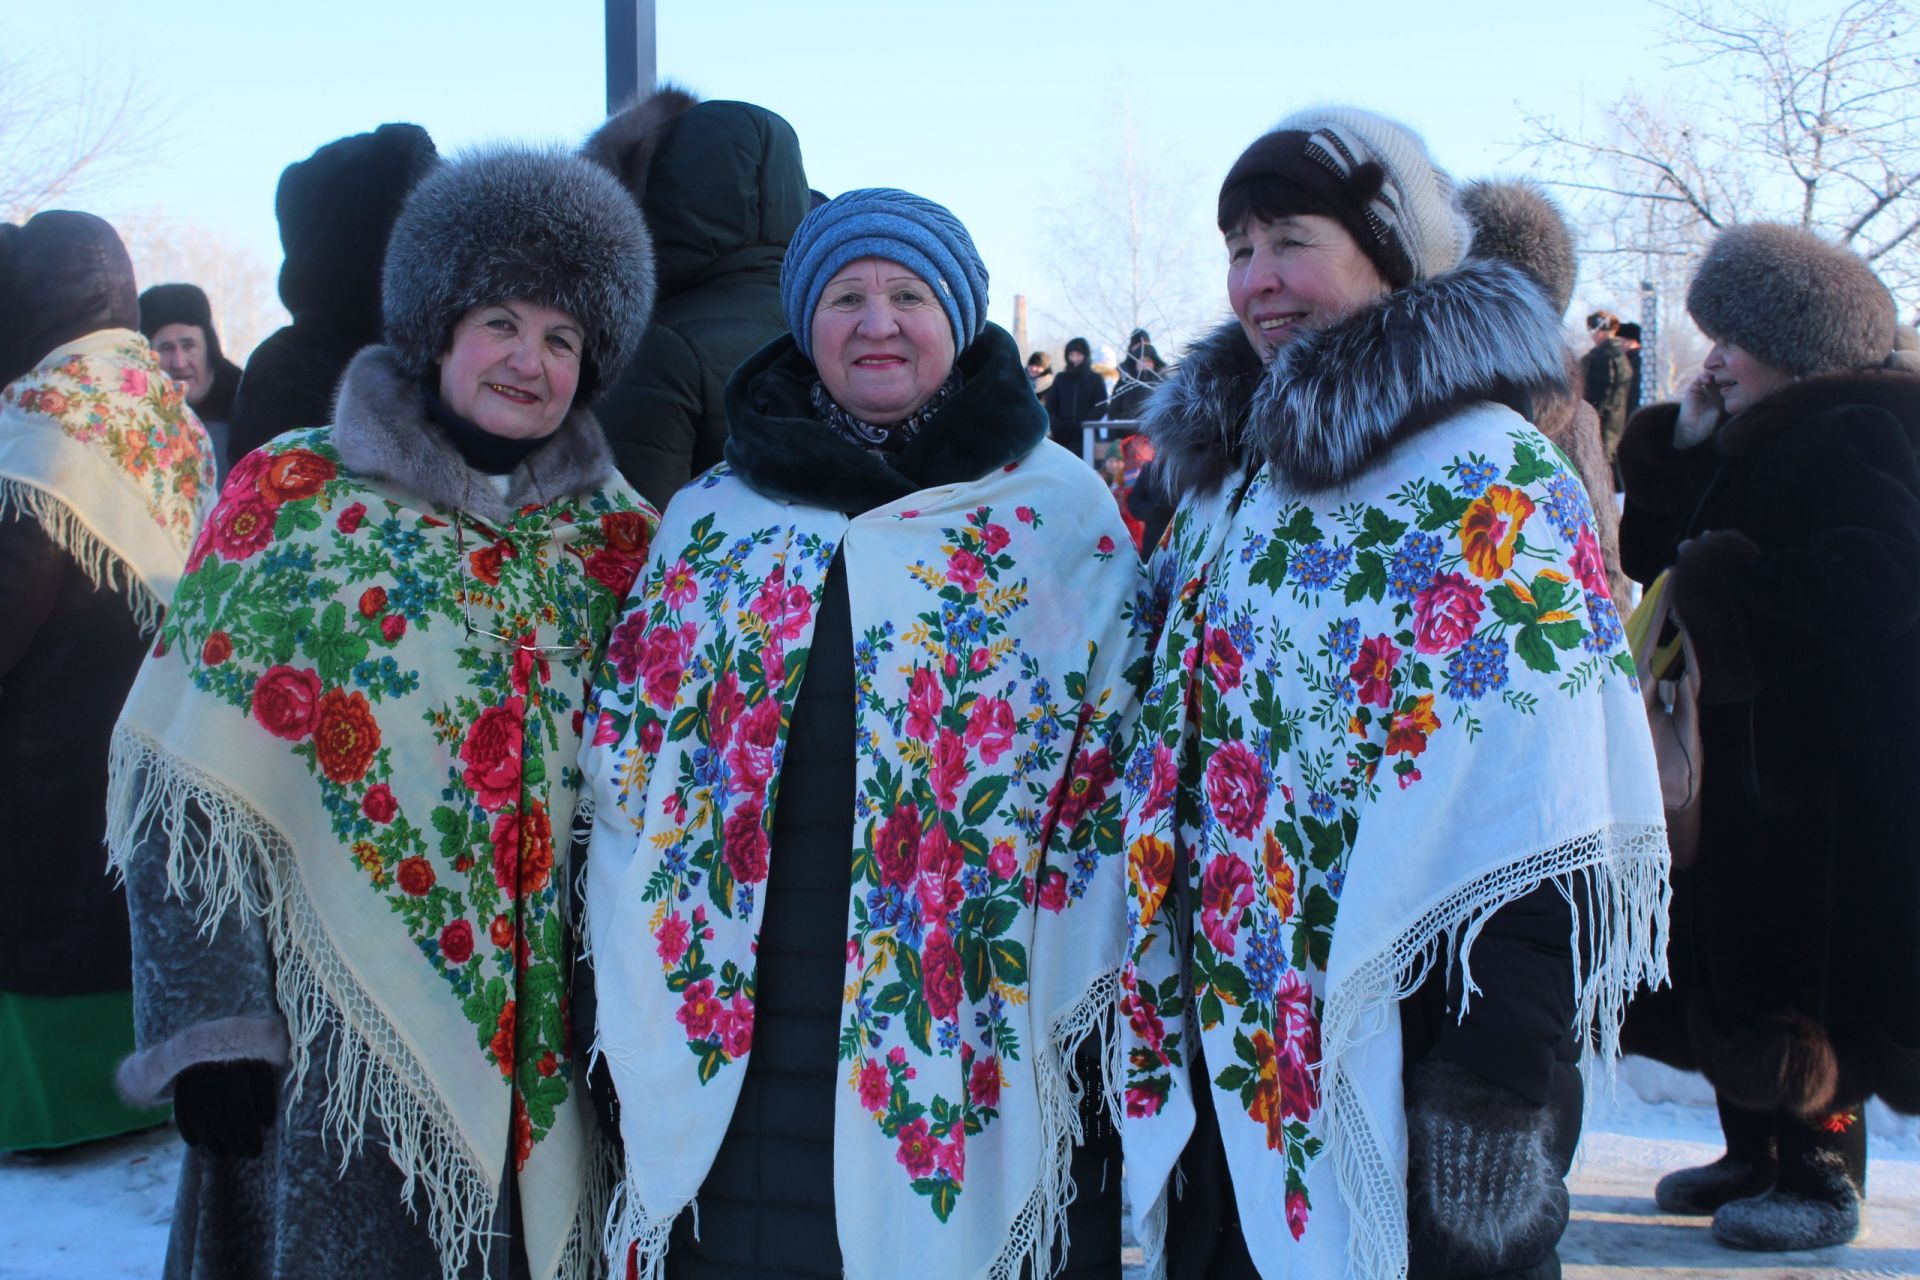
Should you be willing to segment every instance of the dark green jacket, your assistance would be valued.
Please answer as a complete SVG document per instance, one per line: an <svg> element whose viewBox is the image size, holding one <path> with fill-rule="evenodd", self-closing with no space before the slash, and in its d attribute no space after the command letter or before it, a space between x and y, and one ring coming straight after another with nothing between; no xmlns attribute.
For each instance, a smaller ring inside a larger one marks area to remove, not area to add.
<svg viewBox="0 0 1920 1280"><path fill-rule="evenodd" d="M630 158L615 170L641 204L656 250L659 296L651 323L632 362L596 409L623 475L650 501L660 508L693 476L720 461L727 433L723 399L725 381L747 356L786 331L778 282L784 251L811 202L796 134L782 117L752 104L719 100L691 105L663 120L657 99L612 120L589 147L589 154L630 115L635 125L620 143Z"/></svg>

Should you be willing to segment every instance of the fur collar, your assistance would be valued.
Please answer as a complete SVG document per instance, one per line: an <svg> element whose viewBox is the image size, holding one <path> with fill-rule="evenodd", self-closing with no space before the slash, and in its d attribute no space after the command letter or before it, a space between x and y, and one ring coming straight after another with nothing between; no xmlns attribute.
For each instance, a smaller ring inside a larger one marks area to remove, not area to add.
<svg viewBox="0 0 1920 1280"><path fill-rule="evenodd" d="M1265 463L1295 491L1316 492L1342 486L1368 470L1400 443L1459 410L1484 401L1502 402L1526 414L1533 398L1564 389L1563 341L1559 321L1532 276L1507 262L1472 258L1455 270L1397 291L1330 328L1300 338L1264 367L1236 321L1227 322L1193 345L1150 402L1145 418L1172 495L1215 488L1241 462Z"/></svg>
<svg viewBox="0 0 1920 1280"><path fill-rule="evenodd" d="M970 481L1026 455L1047 436L1047 418L1026 377L1021 356L1010 335L991 323L957 361L964 382L900 453L886 459L846 441L812 416L807 394L818 373L786 334L761 349L736 371L725 388L729 433L724 453L730 466L752 490L772 499L857 514L935 485Z"/></svg>
<svg viewBox="0 0 1920 1280"><path fill-rule="evenodd" d="M417 498L469 513L492 524L505 523L522 506L590 492L615 479L614 460L597 420L587 408L572 408L550 440L526 458L511 474L507 493L503 498L489 477L470 469L447 437L429 421L419 381L401 372L390 349L372 345L355 356L342 378L330 437L344 465L363 476L386 482Z"/></svg>
<svg viewBox="0 0 1920 1280"><path fill-rule="evenodd" d="M1908 373L1888 370L1872 370L1813 377L1795 381L1759 400L1747 410L1728 419L1715 433L1715 446L1722 455L1741 456L1761 450L1772 441L1822 413L1847 406L1881 409L1899 421L1916 444L1920 446L1920 378Z"/></svg>

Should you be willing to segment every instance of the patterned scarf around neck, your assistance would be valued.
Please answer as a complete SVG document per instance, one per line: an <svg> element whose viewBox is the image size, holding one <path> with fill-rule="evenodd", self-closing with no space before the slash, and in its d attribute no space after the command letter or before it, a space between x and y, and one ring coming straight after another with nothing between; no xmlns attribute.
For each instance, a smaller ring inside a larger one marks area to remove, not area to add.
<svg viewBox="0 0 1920 1280"><path fill-rule="evenodd" d="M923 429L963 384L963 376L956 366L923 406L899 422L883 425L870 423L855 416L834 401L822 383L816 379L809 389L810 406L815 417L851 444L885 456L897 454Z"/></svg>
<svg viewBox="0 0 1920 1280"><path fill-rule="evenodd" d="M53 350L34 369L0 391L0 516L16 510L31 514L55 544L72 556L96 586L122 585L143 629L154 629L180 575L190 546L214 500L213 448L179 386L165 375L144 339L135 331L114 329L91 333Z"/></svg>
<svg viewBox="0 0 1920 1280"><path fill-rule="evenodd" d="M1139 573L1107 492L1077 459L1044 442L1023 460L973 481L929 488L855 517L765 499L721 466L674 499L649 568L613 637L595 696L599 719L582 759L594 812L587 895L599 998L599 1042L621 1096L627 1177L606 1234L611 1262L661 1276L670 1226L695 1197L724 1138L753 1043L757 938L770 862L784 853L769 845L789 716L807 666L819 591L836 554L846 557L858 692L852 868L834 1153L838 1232L849 1277L1016 1277L1059 1245L1078 1119L1069 1067L1075 1043L1107 1026L1124 939L1123 884L1111 733L1119 718Z"/></svg>

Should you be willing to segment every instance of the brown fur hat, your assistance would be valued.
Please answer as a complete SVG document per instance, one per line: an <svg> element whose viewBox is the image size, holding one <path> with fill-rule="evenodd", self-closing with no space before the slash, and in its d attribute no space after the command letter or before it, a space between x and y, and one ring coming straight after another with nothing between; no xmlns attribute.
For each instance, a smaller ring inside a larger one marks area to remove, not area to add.
<svg viewBox="0 0 1920 1280"><path fill-rule="evenodd" d="M1563 213L1538 184L1525 180L1472 182L1461 191L1459 201L1473 229L1468 256L1504 259L1528 271L1541 285L1556 314L1563 314L1572 297L1577 267L1573 238Z"/></svg>
<svg viewBox="0 0 1920 1280"><path fill-rule="evenodd" d="M1688 292L1686 308L1707 337L1733 343L1767 364L1799 377L1877 367L1886 361L1895 347L1896 310L1887 288L1860 257L1805 230L1778 224L1751 224L1727 228L1712 242Z"/></svg>

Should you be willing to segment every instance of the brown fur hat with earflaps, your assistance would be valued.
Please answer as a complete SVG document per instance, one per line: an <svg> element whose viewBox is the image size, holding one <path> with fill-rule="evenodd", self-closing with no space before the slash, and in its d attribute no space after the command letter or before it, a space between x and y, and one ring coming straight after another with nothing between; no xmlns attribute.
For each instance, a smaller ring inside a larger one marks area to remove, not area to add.
<svg viewBox="0 0 1920 1280"><path fill-rule="evenodd" d="M1805 230L1778 224L1751 224L1726 228L1712 242L1687 293L1687 310L1697 325L1711 339L1733 343L1763 362L1798 377L1881 367L1895 350L1896 308L1886 287L1862 258Z"/></svg>

